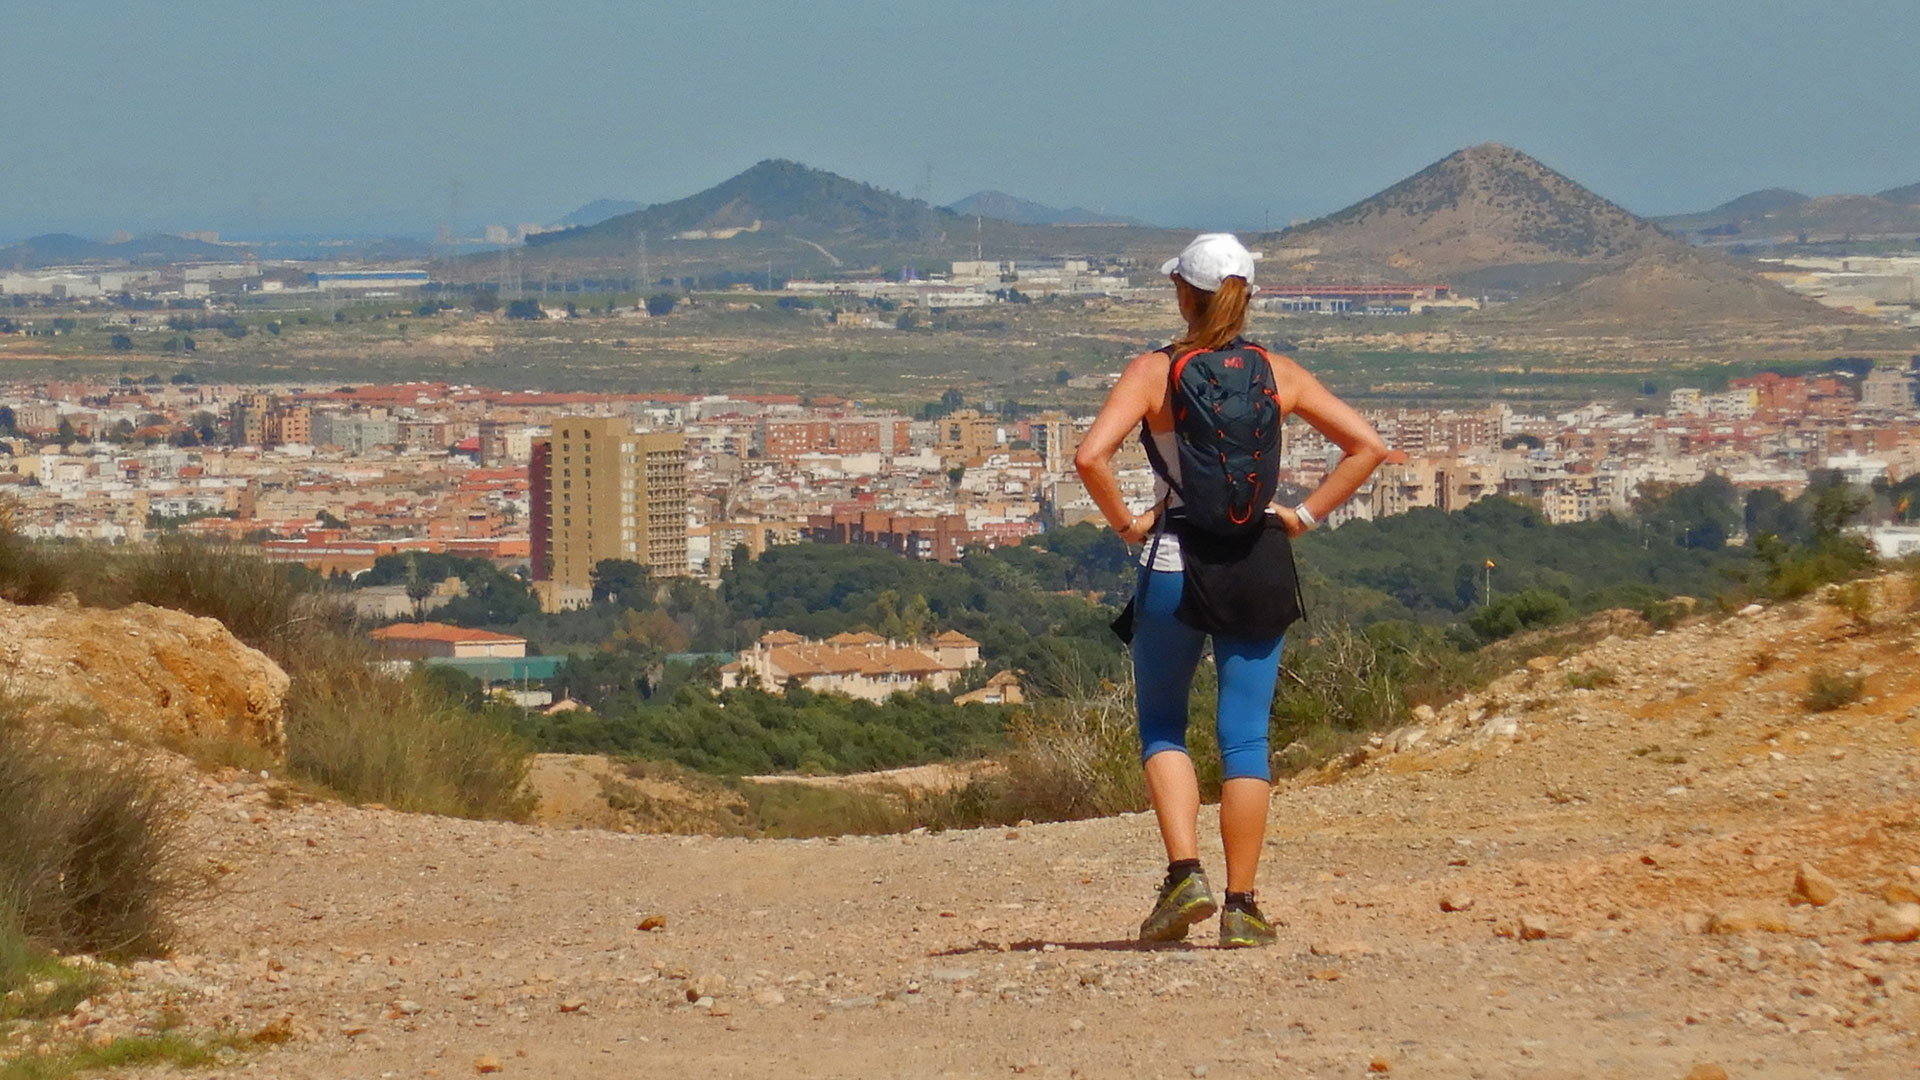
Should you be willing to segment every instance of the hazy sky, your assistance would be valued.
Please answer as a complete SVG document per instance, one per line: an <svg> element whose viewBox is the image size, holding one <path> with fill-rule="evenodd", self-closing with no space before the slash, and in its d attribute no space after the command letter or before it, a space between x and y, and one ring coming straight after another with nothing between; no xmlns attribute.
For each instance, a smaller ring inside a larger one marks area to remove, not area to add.
<svg viewBox="0 0 1920 1080"><path fill-rule="evenodd" d="M1756 187L1787 186L1812 194L1876 190L1919 181L1920 27L1912 0L1495 0L1095 4L989 0L722 3L267 0L0 0L0 241L40 232L215 228L232 235L293 230L429 232L449 214L450 181L461 181L459 225L549 221L596 197L667 201L712 185L765 157L787 157L908 194L949 202L984 187L1178 225L1252 228L1336 210L1467 144L1508 142L1638 213L1699 210Z"/></svg>

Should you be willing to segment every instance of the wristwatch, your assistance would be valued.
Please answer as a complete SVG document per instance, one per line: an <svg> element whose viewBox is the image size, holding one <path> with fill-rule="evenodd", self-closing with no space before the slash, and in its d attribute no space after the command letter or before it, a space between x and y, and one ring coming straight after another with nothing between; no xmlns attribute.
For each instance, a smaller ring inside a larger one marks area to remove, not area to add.
<svg viewBox="0 0 1920 1080"><path fill-rule="evenodd" d="M1293 512L1307 530L1317 527L1319 521L1306 506L1303 502L1291 508Z"/></svg>

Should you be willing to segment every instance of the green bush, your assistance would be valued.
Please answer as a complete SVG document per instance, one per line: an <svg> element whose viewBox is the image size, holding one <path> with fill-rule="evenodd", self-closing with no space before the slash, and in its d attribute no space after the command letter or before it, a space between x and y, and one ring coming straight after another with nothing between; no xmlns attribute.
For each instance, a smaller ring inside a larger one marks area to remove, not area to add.
<svg viewBox="0 0 1920 1080"><path fill-rule="evenodd" d="M815 786L797 783L767 783L752 782L739 784L738 790L746 800L754 835L775 838L802 838L835 835L871 835L904 832L922 824L910 810L905 792L881 792Z"/></svg>
<svg viewBox="0 0 1920 1080"><path fill-rule="evenodd" d="M1325 742L1327 732L1362 733L1398 725L1413 704L1445 702L1478 681L1483 672L1478 656L1451 647L1440 630L1403 623L1380 623L1359 631L1343 625L1320 630L1289 651L1276 704L1274 743L1283 747L1292 741Z"/></svg>
<svg viewBox="0 0 1920 1080"><path fill-rule="evenodd" d="M801 690L775 695L752 689L731 689L714 698L685 684L663 703L640 706L630 695L605 697L580 691L576 683L573 693L602 711L525 716L519 730L543 751L610 754L673 762L718 776L792 772L816 774L858 772L980 756L1004 747L1004 708L986 705L956 705L931 692L898 693L881 703Z"/></svg>
<svg viewBox="0 0 1920 1080"><path fill-rule="evenodd" d="M1569 620L1573 615L1573 607L1565 597L1544 588L1530 588L1498 599L1474 612L1467 620L1468 626L1485 641L1491 642L1525 631L1551 626Z"/></svg>
<svg viewBox="0 0 1920 1080"><path fill-rule="evenodd" d="M1828 604L1847 616L1853 627L1860 630L1867 630L1873 628L1876 605L1876 597L1872 586L1867 581L1855 580L1833 588L1825 599Z"/></svg>
<svg viewBox="0 0 1920 1080"><path fill-rule="evenodd" d="M1653 600L1640 607L1639 613L1653 630L1670 630L1694 611L1694 604L1677 599Z"/></svg>
<svg viewBox="0 0 1920 1080"><path fill-rule="evenodd" d="M170 939L172 907L191 894L196 884L187 869L175 802L165 783L133 759L79 742L29 718L21 701L0 699L0 838L0 939L16 942L0 950L16 952L22 939L44 949L121 956L151 955L162 951Z"/></svg>

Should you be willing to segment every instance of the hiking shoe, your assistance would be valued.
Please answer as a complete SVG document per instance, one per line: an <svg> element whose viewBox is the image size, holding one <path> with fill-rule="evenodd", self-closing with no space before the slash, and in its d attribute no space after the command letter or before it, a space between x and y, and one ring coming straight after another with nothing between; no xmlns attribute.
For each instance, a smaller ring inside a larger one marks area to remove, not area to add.
<svg viewBox="0 0 1920 1080"><path fill-rule="evenodd" d="M1277 937L1276 931L1259 910L1256 904L1249 902L1243 906L1237 903L1225 910L1221 917L1219 932L1220 946L1228 948L1261 947L1275 944Z"/></svg>
<svg viewBox="0 0 1920 1080"><path fill-rule="evenodd" d="M1209 892L1203 872L1194 871L1177 880L1170 879L1164 882L1154 909L1140 927L1139 940L1143 942L1175 942L1185 938L1191 926L1214 915L1220 908Z"/></svg>

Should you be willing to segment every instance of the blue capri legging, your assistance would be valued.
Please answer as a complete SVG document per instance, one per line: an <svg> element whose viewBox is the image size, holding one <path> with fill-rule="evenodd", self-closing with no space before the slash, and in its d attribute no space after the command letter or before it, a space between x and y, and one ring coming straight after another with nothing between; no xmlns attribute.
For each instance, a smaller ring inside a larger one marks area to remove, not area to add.
<svg viewBox="0 0 1920 1080"><path fill-rule="evenodd" d="M1131 644L1143 761L1168 749L1185 753L1191 684L1207 634L1186 625L1175 616L1184 585L1182 572L1143 571L1136 607L1135 636ZM1223 761L1223 779L1248 778L1271 780L1268 753L1269 716L1285 636L1257 639L1215 635L1214 652L1218 677L1217 730Z"/></svg>

